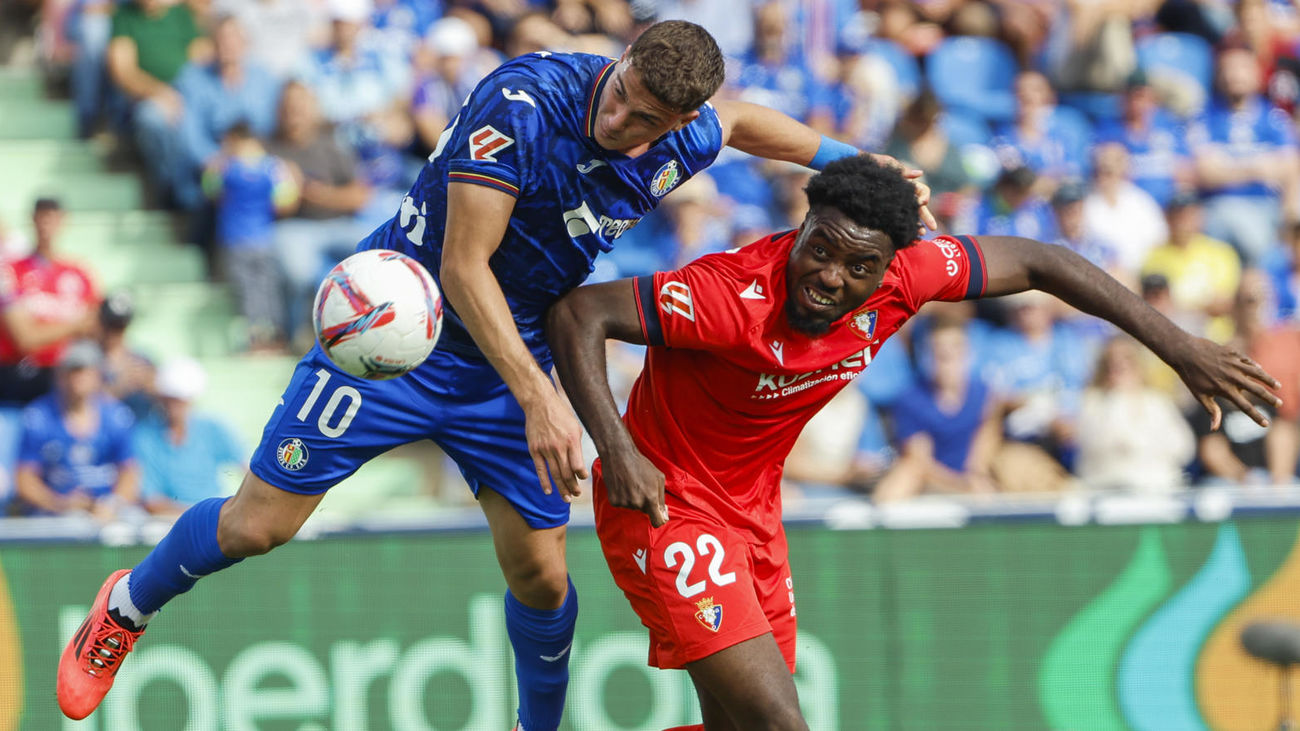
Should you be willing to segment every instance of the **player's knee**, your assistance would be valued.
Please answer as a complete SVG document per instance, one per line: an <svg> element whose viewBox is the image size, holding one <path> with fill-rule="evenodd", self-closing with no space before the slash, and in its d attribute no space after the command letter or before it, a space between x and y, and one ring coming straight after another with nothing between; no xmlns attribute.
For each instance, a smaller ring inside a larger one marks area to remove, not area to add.
<svg viewBox="0 0 1300 731"><path fill-rule="evenodd" d="M253 521L234 519L227 522L224 515L218 531L218 540L222 553L231 558L241 558L264 554L289 541L296 532L282 526L270 525Z"/></svg>
<svg viewBox="0 0 1300 731"><path fill-rule="evenodd" d="M538 609L556 609L564 603L568 586L567 568L563 562L530 559L518 562L506 571L511 593L523 604Z"/></svg>

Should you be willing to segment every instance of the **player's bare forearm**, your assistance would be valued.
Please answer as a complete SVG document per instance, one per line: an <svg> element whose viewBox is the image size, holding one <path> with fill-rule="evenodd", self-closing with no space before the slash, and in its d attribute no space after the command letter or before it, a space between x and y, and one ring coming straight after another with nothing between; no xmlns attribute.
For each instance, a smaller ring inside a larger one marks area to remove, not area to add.
<svg viewBox="0 0 1300 731"><path fill-rule="evenodd" d="M755 156L805 165L811 162L821 143L821 135L810 127L778 111L751 103L736 101L714 101L714 106L723 129L724 144Z"/></svg>
<svg viewBox="0 0 1300 731"><path fill-rule="evenodd" d="M1052 294L1079 310L1109 321L1135 337L1175 370L1191 391L1212 416L1212 426L1217 429L1222 414L1214 398L1225 398L1261 425L1268 426L1268 419L1254 404L1261 403L1281 404L1280 398L1271 391L1280 388L1279 382L1248 357L1231 349L1186 333L1105 272L1067 248L1014 237L980 237L987 273L986 297L1010 294L1032 288Z"/></svg>
<svg viewBox="0 0 1300 731"><path fill-rule="evenodd" d="M606 339L613 338L636 344L644 344L637 313L632 279L577 288L555 304L548 313L547 334L559 376L569 398L602 457L607 459L626 450L636 450L631 437L621 419L608 383L606 355Z"/></svg>
<svg viewBox="0 0 1300 731"><path fill-rule="evenodd" d="M613 338L636 344L643 343L633 280L618 281L578 288L554 305L548 314L548 337L558 372L572 403L596 445L604 465L604 478L608 501L612 506L638 510L645 513L655 528L668 521L664 475L637 448L629 432L619 416L608 382L605 353L606 338Z"/></svg>
<svg viewBox="0 0 1300 731"><path fill-rule="evenodd" d="M522 340L499 283L489 265L489 259L499 246L505 233L515 200L507 194L481 186L453 182L448 188L448 208L446 234L440 271L444 293L478 347L520 402L526 407L553 387Z"/></svg>

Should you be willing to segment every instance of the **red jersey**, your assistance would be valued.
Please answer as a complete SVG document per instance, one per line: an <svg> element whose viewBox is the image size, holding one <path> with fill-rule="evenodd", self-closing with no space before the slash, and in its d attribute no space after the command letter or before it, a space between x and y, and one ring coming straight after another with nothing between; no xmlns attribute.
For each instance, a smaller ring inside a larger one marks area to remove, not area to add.
<svg viewBox="0 0 1300 731"><path fill-rule="evenodd" d="M781 526L780 484L784 461L806 422L865 369L882 344L927 301L972 299L983 294L986 282L982 253L974 238L963 236L921 241L896 253L879 287L863 305L839 319L821 337L810 337L791 328L785 315L787 261L797 233L790 230L732 252L705 256L678 270L639 278L635 283L643 333L648 345L645 367L634 386L624 419L638 447L666 476L670 491L687 503L762 542L772 537Z"/></svg>
<svg viewBox="0 0 1300 731"><path fill-rule="evenodd" d="M88 309L97 305L99 297L91 279L83 269L73 264L33 254L23 258L0 263L0 311L16 306L27 310L38 323L62 323L71 322L84 317ZM7 328L0 322L0 364L14 364L23 358ZM58 341L31 354L32 361L38 366L47 367L56 365L66 343Z"/></svg>

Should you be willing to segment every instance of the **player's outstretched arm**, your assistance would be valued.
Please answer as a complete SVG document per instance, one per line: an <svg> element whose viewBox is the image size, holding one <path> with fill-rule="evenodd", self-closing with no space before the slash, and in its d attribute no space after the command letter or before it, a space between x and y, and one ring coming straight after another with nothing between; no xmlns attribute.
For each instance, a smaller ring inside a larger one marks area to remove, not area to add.
<svg viewBox="0 0 1300 731"><path fill-rule="evenodd" d="M581 453L581 427L547 375L543 372L521 338L504 295L488 260L499 247L515 204L515 198L494 188L464 183L449 184L447 222L441 268L442 289L476 343L525 410L527 443L543 490L549 495L552 477L566 500L581 493L578 481L588 476Z"/></svg>
<svg viewBox="0 0 1300 731"><path fill-rule="evenodd" d="M610 503L616 507L630 508L645 512L656 527L669 520L664 501L664 478L661 472L640 453L621 419L608 383L605 349L606 339L611 338L644 345L632 279L625 279L575 289L553 306L548 314L548 336L558 373L569 397L592 438L602 459L603 475Z"/></svg>
<svg viewBox="0 0 1300 731"><path fill-rule="evenodd" d="M1267 426L1269 420L1253 405L1252 400L1279 406L1281 399L1269 389L1279 389L1280 383L1252 360L1232 349L1192 335L1182 330L1109 275L1069 249L1022 238L989 236L979 238L987 272L986 297L1009 294L1033 288L1051 294L1080 310L1110 321L1139 340L1176 371L1191 391L1213 417L1213 428L1218 428L1222 413L1214 399L1220 397L1228 400L1261 425Z"/></svg>
<svg viewBox="0 0 1300 731"><path fill-rule="evenodd" d="M823 136L808 126L774 109L746 102L734 101L713 101L713 105L722 128L723 144L759 157L795 163L819 170L832 160L860 154L855 147ZM937 228L937 223L928 207L930 196L930 188L919 180L923 171L909 168L890 156L872 153L872 157L879 163L900 169L906 177L913 180L917 188L917 199L921 206L922 222L933 231Z"/></svg>

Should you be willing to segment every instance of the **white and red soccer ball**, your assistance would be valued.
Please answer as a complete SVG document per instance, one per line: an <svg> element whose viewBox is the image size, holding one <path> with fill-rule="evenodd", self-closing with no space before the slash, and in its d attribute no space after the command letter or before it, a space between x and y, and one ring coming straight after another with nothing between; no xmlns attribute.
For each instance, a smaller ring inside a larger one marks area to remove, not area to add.
<svg viewBox="0 0 1300 731"><path fill-rule="evenodd" d="M318 343L327 356L342 370L354 376L375 380L393 379L420 365L431 353L441 332L443 307L441 293L428 271L411 257L393 250L371 249L350 255L331 270L319 287L313 309L313 317Z"/></svg>

